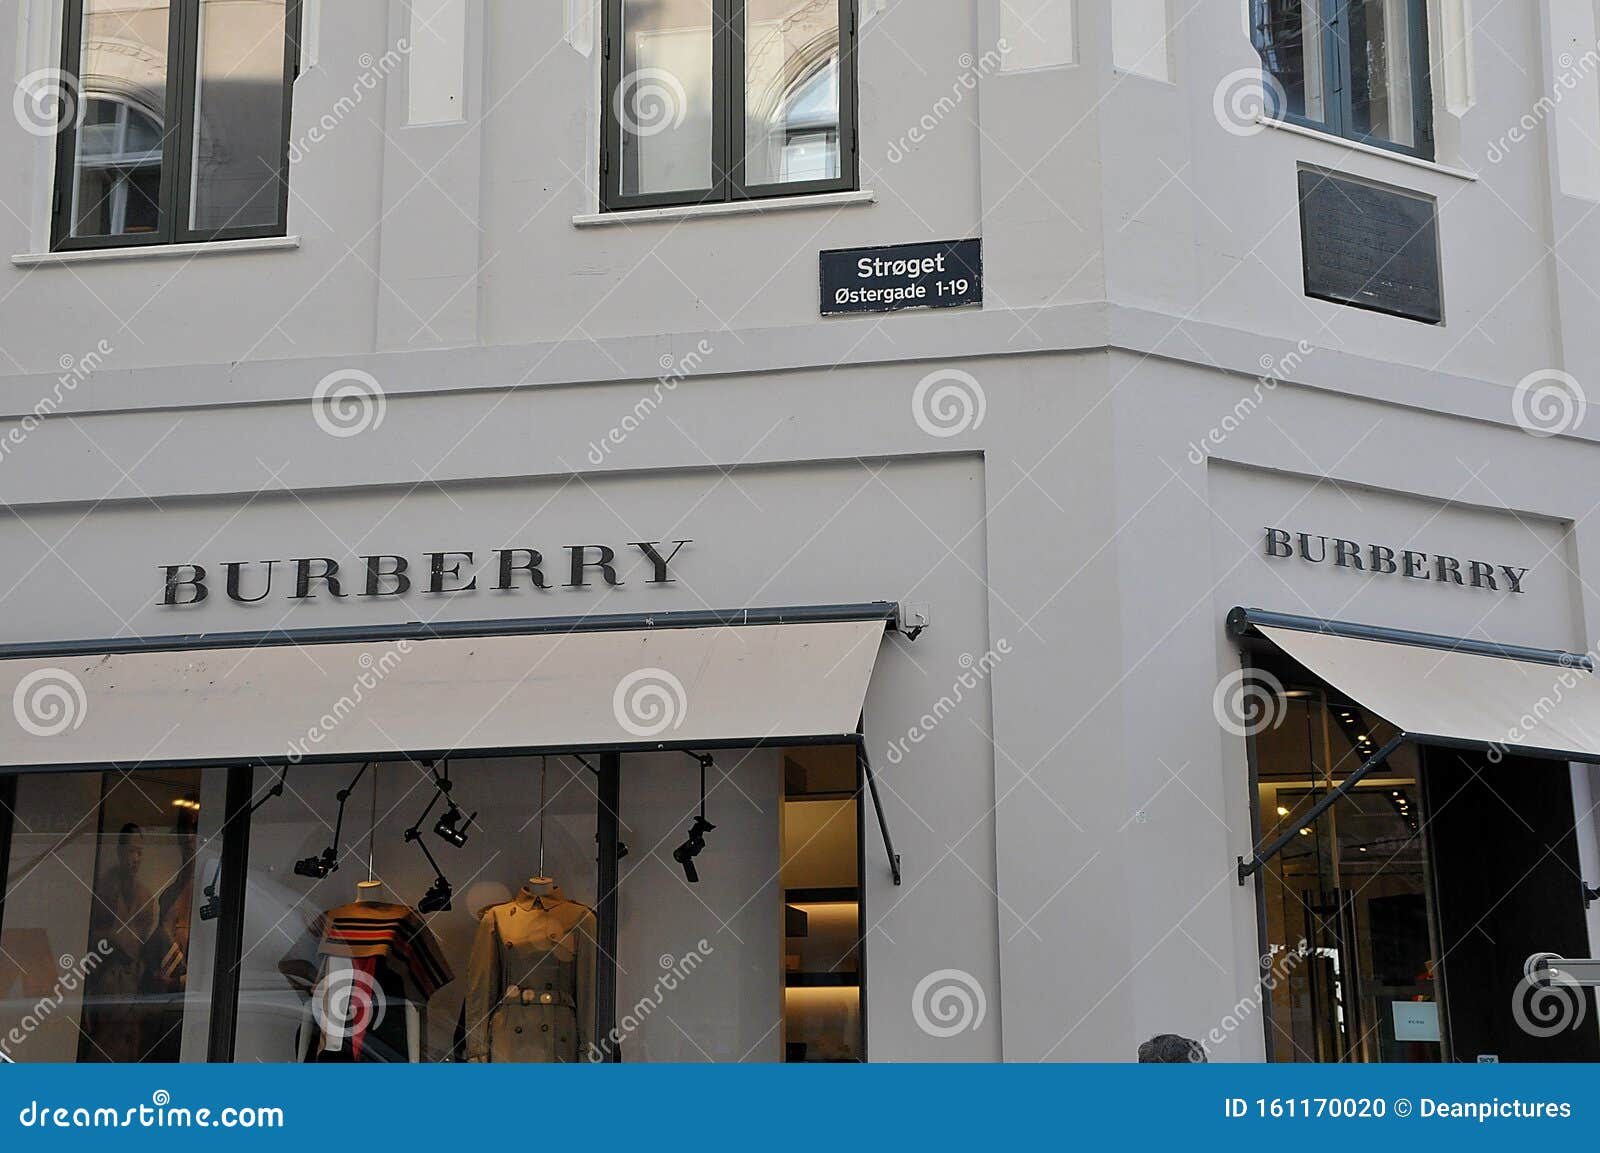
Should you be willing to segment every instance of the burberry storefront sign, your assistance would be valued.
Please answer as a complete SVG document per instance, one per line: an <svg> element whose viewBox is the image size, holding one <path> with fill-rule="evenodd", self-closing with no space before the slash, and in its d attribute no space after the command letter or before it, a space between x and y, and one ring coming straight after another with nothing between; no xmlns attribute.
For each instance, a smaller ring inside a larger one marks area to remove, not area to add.
<svg viewBox="0 0 1600 1153"><path fill-rule="evenodd" d="M1377 544L1361 543L1353 540L1268 527L1265 531L1265 556L1276 559L1297 559L1310 564L1322 564L1351 571L1521 595L1525 593L1523 584L1528 568Z"/></svg>
<svg viewBox="0 0 1600 1153"><path fill-rule="evenodd" d="M161 605L177 607L199 605L219 588L230 602L253 603L275 596L291 600L400 597L416 591L439 596L470 593L483 589L501 592L624 585L619 549L603 544L567 545L548 561L541 551L528 548L499 548L480 554L473 551L432 551L414 557L390 554L368 555L345 562L326 557L226 562L211 566L193 563L160 566L164 578ZM691 539L660 542L630 542L622 551L627 564L645 565L644 585L660 586L675 583L670 566Z"/></svg>

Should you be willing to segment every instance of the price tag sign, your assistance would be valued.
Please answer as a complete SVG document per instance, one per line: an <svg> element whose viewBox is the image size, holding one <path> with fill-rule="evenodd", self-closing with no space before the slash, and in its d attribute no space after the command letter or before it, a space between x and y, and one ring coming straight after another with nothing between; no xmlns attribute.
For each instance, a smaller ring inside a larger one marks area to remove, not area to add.
<svg viewBox="0 0 1600 1153"><path fill-rule="evenodd" d="M975 306L983 304L981 239L950 241L830 251L820 253L821 311L823 315L893 312L906 309Z"/></svg>

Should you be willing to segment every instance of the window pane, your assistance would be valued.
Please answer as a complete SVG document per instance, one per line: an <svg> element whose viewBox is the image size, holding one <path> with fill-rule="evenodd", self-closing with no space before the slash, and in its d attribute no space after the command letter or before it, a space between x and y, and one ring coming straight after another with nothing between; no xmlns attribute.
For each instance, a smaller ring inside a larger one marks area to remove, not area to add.
<svg viewBox="0 0 1600 1153"><path fill-rule="evenodd" d="M837 178L840 174L840 121L838 5L829 0L750 0L746 5L745 115L746 185L757 185Z"/></svg>
<svg viewBox="0 0 1600 1153"><path fill-rule="evenodd" d="M285 0L201 0L191 227L202 230L268 226L278 224L286 130L284 120Z"/></svg>
<svg viewBox="0 0 1600 1153"><path fill-rule="evenodd" d="M547 761L543 866L553 885L528 888L540 870L540 757L452 760L450 798L461 812L447 827L466 834L460 845L437 827L450 812L424 766L409 761L369 767L351 792L336 846L337 792L350 786L359 764L293 768L284 794L261 805L251 825L236 1059L242 1062L576 1062L590 1043L595 1006L596 796L588 769L555 756ZM448 907L436 907L438 879L427 853L449 883ZM340 867L319 877L319 861L330 847ZM278 773L259 769L255 784L259 799Z"/></svg>
<svg viewBox="0 0 1600 1153"><path fill-rule="evenodd" d="M613 99L613 112L621 129L620 185L623 196L711 189L712 185L713 115L713 0L624 0L622 8L621 78Z"/></svg>
<svg viewBox="0 0 1600 1153"><path fill-rule="evenodd" d="M159 196L167 86L168 5L165 0L85 0L79 74L83 100L73 182L72 229L73 236L129 235L154 231L159 226Z"/></svg>
<svg viewBox="0 0 1600 1153"><path fill-rule="evenodd" d="M1409 0L1359 0L1351 5L1351 94L1354 136L1368 136L1410 147L1415 147L1413 81Z"/></svg>
<svg viewBox="0 0 1600 1153"><path fill-rule="evenodd" d="M1323 56L1325 42L1324 5L1334 0L1258 0L1255 34L1266 72L1277 82L1268 86L1266 112L1274 117L1295 116L1322 123L1326 120Z"/></svg>
<svg viewBox="0 0 1600 1153"><path fill-rule="evenodd" d="M706 829L695 852L694 822L700 811L700 770L682 753L626 755L621 766L620 815L624 840L632 850L621 863L618 897L619 925L615 1046L624 1062L852 1061L861 1059L857 809L853 749L722 750L707 773Z"/></svg>
<svg viewBox="0 0 1600 1153"><path fill-rule="evenodd" d="M25 775L19 781L0 941L0 1052L18 1062L114 1062L204 1060L215 925L207 917L202 889L220 854L223 774L185 770Z"/></svg>

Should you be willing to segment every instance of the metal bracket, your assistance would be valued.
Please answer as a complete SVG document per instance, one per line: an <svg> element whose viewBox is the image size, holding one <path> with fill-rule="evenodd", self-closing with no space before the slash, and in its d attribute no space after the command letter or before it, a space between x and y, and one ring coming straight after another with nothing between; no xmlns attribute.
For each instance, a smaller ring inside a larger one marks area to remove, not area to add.
<svg viewBox="0 0 1600 1153"><path fill-rule="evenodd" d="M879 795L875 779L865 747L864 739L858 735L857 750L857 758L870 792L890 866L893 884L899 887L902 883L901 857L895 850Z"/></svg>
<svg viewBox="0 0 1600 1153"><path fill-rule="evenodd" d="M1384 763L1401 745L1410 739L1410 734L1400 733L1388 742L1357 769L1331 790L1295 823L1297 827L1281 835L1265 847L1256 851L1248 862L1242 857L1238 858L1238 879L1241 886L1246 885L1252 876L1263 869L1267 863L1298 837L1300 828L1309 825L1345 796L1369 774Z"/></svg>

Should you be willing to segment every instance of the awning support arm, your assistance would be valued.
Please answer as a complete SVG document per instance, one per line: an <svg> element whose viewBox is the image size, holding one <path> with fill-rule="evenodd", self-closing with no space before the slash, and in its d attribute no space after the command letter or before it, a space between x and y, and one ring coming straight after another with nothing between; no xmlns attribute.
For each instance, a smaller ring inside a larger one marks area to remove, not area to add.
<svg viewBox="0 0 1600 1153"><path fill-rule="evenodd" d="M890 866L893 884L899 887L902 883L901 857L895 851L869 758L866 751L864 737L858 734L857 748L857 758L868 786Z"/></svg>
<svg viewBox="0 0 1600 1153"><path fill-rule="evenodd" d="M1383 746L1357 769L1327 793L1296 823L1296 827L1282 834L1264 848L1256 851L1248 862L1241 856L1238 862L1238 883L1243 886L1272 859L1300 835L1299 829L1312 824L1325 812L1342 799L1369 774L1383 764L1399 747L1410 739L1410 734L1400 733Z"/></svg>

